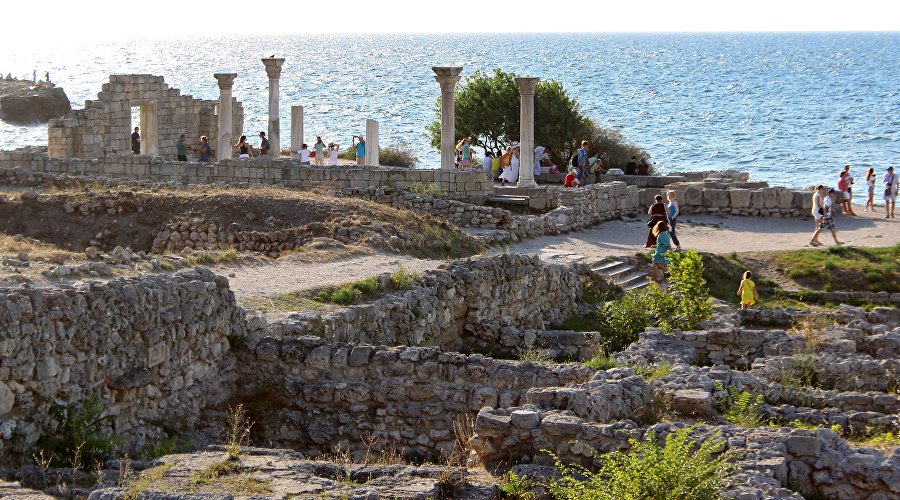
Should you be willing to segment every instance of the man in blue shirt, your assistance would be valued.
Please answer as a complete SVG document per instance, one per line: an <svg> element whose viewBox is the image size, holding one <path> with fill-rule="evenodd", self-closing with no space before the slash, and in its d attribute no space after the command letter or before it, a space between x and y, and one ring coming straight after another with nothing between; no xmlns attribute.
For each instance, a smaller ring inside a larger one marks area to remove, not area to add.
<svg viewBox="0 0 900 500"><path fill-rule="evenodd" d="M356 155L357 165L361 166L365 165L365 139L361 136L356 136L356 135L352 137L352 143L356 148ZM360 140L357 144L356 139Z"/></svg>

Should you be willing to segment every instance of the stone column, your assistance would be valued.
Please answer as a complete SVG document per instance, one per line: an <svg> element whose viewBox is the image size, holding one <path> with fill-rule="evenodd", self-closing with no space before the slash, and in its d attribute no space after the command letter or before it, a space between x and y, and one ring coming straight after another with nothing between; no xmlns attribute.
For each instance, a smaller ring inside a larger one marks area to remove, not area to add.
<svg viewBox="0 0 900 500"><path fill-rule="evenodd" d="M520 157L519 176L517 187L532 187L536 186L533 175L534 165L534 98L536 85L540 78L533 77L522 77L514 79L520 90Z"/></svg>
<svg viewBox="0 0 900 500"><path fill-rule="evenodd" d="M370 166L379 166L379 125L377 121L368 119L366 121L366 133L365 156L365 165Z"/></svg>
<svg viewBox="0 0 900 500"><path fill-rule="evenodd" d="M264 63L266 72L269 78L269 97L268 120L268 130L267 134L271 148L269 154L271 158L279 159L281 150L280 143L279 93L279 83L281 67L285 60L284 58L265 58L261 60Z"/></svg>
<svg viewBox="0 0 900 500"><path fill-rule="evenodd" d="M232 158L232 148L234 143L233 132L233 113L232 92L233 82L237 75L236 73L217 73L213 75L218 81L220 93L219 100L217 156L218 160L228 159Z"/></svg>
<svg viewBox="0 0 900 500"><path fill-rule="evenodd" d="M301 149L303 138L303 106L291 106L291 143L290 148L291 152L290 157L293 159L299 158L299 155L294 152Z"/></svg>
<svg viewBox="0 0 900 500"><path fill-rule="evenodd" d="M436 75L435 79L441 86L441 169L454 169L455 163L455 86L459 81L462 67L432 67Z"/></svg>

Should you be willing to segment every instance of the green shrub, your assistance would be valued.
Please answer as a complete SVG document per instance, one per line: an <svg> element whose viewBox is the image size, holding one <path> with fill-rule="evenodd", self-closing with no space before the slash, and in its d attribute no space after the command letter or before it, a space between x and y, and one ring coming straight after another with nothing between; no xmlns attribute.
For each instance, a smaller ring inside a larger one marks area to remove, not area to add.
<svg viewBox="0 0 900 500"><path fill-rule="evenodd" d="M671 254L671 263L669 267L669 278L670 288L676 296L676 314L678 318L677 324L673 322L667 322L665 330L670 331L675 328L688 329L694 328L700 322L709 319L712 315L712 308L709 296L709 292L703 274L704 267L701 256L694 249L684 253L676 252Z"/></svg>
<svg viewBox="0 0 900 500"><path fill-rule="evenodd" d="M373 295L379 291L381 287L380 280L379 282L378 278L373 276L357 282L353 283L352 287L358 290L363 294L368 295Z"/></svg>
<svg viewBox="0 0 900 500"><path fill-rule="evenodd" d="M48 414L57 422L55 433L42 435L37 444L39 449L50 454L52 462L58 465L67 465L77 468L89 467L113 458L118 449L126 442L123 437L106 430L114 426L117 415L100 416L105 412L102 400L95 396L89 399L78 409L51 403Z"/></svg>
<svg viewBox="0 0 900 500"><path fill-rule="evenodd" d="M402 140L393 145L379 149L379 163L384 166L413 168L418 164L418 160L409 144Z"/></svg>
<svg viewBox="0 0 900 500"><path fill-rule="evenodd" d="M649 381L668 376L671 372L671 364L664 362L651 365L634 365L629 367L637 374Z"/></svg>
<svg viewBox="0 0 900 500"><path fill-rule="evenodd" d="M433 198L439 198L443 194L439 191L434 183L414 183L404 189L411 193L425 196L429 196Z"/></svg>
<svg viewBox="0 0 900 500"><path fill-rule="evenodd" d="M554 359L550 356L543 349L535 348L530 348L526 349L518 349L518 358L522 361L530 361L537 364L549 364L554 362Z"/></svg>
<svg viewBox="0 0 900 500"><path fill-rule="evenodd" d="M762 426L767 422L760 410L760 406L764 403L764 399L762 395L755 395L745 391L739 391L733 387L724 388L719 382L715 382L716 389L727 393L718 402L719 407L723 417L728 421L738 426L750 428Z"/></svg>
<svg viewBox="0 0 900 500"><path fill-rule="evenodd" d="M563 476L549 483L548 490L557 500L711 500L717 497L726 476L733 472L734 467L727 462L729 453L720 453L725 444L719 433L697 445L688 438L696 425L670 433L663 448L656 441L654 432L649 432L646 441L630 440L631 450L628 454L618 451L597 457L603 462L596 474L579 466L562 464L556 456L551 454Z"/></svg>
<svg viewBox="0 0 900 500"><path fill-rule="evenodd" d="M362 292L351 285L344 286L335 290L331 293L330 300L333 303L344 305L348 305L356 303L362 296Z"/></svg>
<svg viewBox="0 0 900 500"><path fill-rule="evenodd" d="M619 366L616 362L612 360L607 357L596 356L583 364L599 370L608 370Z"/></svg>
<svg viewBox="0 0 900 500"><path fill-rule="evenodd" d="M179 444L176 436L158 438L155 442L146 441L142 454L146 459L150 460L172 454L183 453L189 450L193 442L191 441L181 444Z"/></svg>
<svg viewBox="0 0 900 500"><path fill-rule="evenodd" d="M499 486L500 491L505 495L505 498L510 498L516 500L531 500L535 498L535 494L531 490L533 487L532 481L527 478L521 478L512 471L508 471L504 476L504 483Z"/></svg>
<svg viewBox="0 0 900 500"><path fill-rule="evenodd" d="M410 270L400 265L397 270L391 275L391 280L395 289L402 290L410 287L421 278L418 272Z"/></svg>
<svg viewBox="0 0 900 500"><path fill-rule="evenodd" d="M314 300L320 302L329 302L331 299L331 291L327 290L323 290L319 292L315 296Z"/></svg>

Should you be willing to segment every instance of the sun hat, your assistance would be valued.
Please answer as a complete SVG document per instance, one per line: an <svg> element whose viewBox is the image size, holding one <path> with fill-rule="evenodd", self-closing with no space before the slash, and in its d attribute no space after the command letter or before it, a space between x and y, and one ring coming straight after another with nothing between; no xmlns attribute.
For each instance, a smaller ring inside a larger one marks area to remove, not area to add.
<svg viewBox="0 0 900 500"><path fill-rule="evenodd" d="M514 141L511 145L511 146L509 147L514 148L520 147L520 143L518 141Z"/></svg>

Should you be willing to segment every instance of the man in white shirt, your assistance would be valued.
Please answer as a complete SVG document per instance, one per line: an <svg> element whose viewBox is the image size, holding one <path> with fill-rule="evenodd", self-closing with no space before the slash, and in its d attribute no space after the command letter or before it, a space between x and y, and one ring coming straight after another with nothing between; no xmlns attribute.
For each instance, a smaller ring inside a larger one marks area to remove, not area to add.
<svg viewBox="0 0 900 500"><path fill-rule="evenodd" d="M536 182L538 177L541 173L541 161L545 159L550 159L549 154L551 147L537 146L534 150L534 174L535 180Z"/></svg>
<svg viewBox="0 0 900 500"><path fill-rule="evenodd" d="M827 195L824 195L825 186L819 185L816 189L813 200L813 214L816 220L817 225L813 237L810 242L810 246L819 246L823 244L818 239L820 232L824 229L829 229L837 245L844 244L837 238L834 224L832 216L832 209L834 202L835 191L833 188L829 190Z"/></svg>
<svg viewBox="0 0 900 500"><path fill-rule="evenodd" d="M884 196L886 208L886 218L894 218L895 203L898 195L898 178L894 173L894 167L888 167L887 172L884 178L885 189Z"/></svg>

